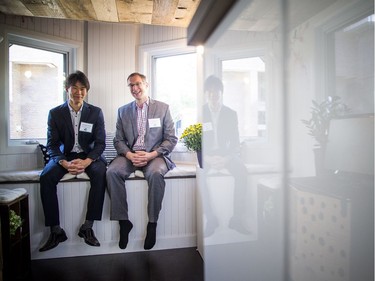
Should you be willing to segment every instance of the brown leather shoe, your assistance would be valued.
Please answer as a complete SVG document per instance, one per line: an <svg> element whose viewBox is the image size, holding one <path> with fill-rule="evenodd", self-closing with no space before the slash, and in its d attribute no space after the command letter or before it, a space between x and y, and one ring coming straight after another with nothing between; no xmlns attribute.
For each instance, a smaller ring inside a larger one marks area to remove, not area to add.
<svg viewBox="0 0 375 281"><path fill-rule="evenodd" d="M96 237L95 238L94 231L91 229L93 228L89 228L84 230L80 229L78 235L79 237L84 238L85 243L91 246L100 246L100 244Z"/></svg>
<svg viewBox="0 0 375 281"><path fill-rule="evenodd" d="M62 228L62 231L58 233L52 232L51 232L47 241L39 250L41 252L49 250L54 248L59 245L58 244L67 240L67 237L65 232Z"/></svg>

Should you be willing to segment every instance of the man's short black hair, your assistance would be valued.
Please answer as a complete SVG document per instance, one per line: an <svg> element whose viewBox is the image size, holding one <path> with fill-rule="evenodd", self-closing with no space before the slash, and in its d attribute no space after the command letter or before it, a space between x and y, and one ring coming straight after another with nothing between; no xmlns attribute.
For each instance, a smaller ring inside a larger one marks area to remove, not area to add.
<svg viewBox="0 0 375 281"><path fill-rule="evenodd" d="M90 84L88 79L86 75L82 72L78 70L75 72L70 74L66 80L65 85L65 87L66 89L74 85L78 82L79 82L83 85L84 85L88 92L90 88Z"/></svg>
<svg viewBox="0 0 375 281"><path fill-rule="evenodd" d="M217 77L213 75L211 75L205 80L204 87L204 91L212 91L219 92L223 93L223 84L220 78Z"/></svg>

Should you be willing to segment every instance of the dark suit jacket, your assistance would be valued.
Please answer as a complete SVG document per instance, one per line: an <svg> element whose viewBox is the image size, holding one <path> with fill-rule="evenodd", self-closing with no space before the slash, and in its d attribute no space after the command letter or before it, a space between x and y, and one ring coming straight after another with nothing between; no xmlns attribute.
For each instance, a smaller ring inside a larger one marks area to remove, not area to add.
<svg viewBox="0 0 375 281"><path fill-rule="evenodd" d="M238 156L240 152L240 144L238 126L238 120L237 113L233 110L228 107L223 105L219 114L218 121L217 136L219 149L213 151L214 137L213 125L210 111L207 104L203 107L203 137L204 149L205 153L210 154L215 154L223 156Z"/></svg>
<svg viewBox="0 0 375 281"><path fill-rule="evenodd" d="M156 151L163 156L169 169L171 169L176 166L171 159L170 154L174 148L178 140L175 133L174 123L170 113L169 106L162 102L150 99L147 117L148 118L145 138L146 152ZM114 139L114 145L118 153L122 155L132 150L138 136L137 121L137 114L135 101L123 106L118 109L118 113L116 127L116 135ZM156 120L160 121L160 126L150 126L150 120Z"/></svg>
<svg viewBox="0 0 375 281"><path fill-rule="evenodd" d="M50 110L48 118L47 141L47 148L52 160L56 162L63 159L66 159L66 155L70 153L74 145L74 131L68 104L68 102L67 102ZM79 127L80 129L82 122L92 124L92 128L91 132L86 132L79 130L78 137L78 141L88 158L95 160L99 159L104 160L101 156L105 148L105 130L104 117L101 109L97 107L84 102Z"/></svg>

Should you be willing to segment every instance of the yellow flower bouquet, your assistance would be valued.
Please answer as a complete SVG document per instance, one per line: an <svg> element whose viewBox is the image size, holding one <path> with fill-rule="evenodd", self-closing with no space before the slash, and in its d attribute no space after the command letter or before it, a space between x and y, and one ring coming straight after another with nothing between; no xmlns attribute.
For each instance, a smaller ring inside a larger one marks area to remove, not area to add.
<svg viewBox="0 0 375 281"><path fill-rule="evenodd" d="M196 152L201 151L202 139L202 123L197 123L187 127L183 132L181 136L181 138L188 149Z"/></svg>

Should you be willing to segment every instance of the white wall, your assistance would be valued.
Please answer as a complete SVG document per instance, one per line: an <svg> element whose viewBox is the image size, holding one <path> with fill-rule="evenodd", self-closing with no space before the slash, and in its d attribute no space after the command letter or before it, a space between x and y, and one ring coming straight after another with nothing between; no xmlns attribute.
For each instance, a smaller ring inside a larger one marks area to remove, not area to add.
<svg viewBox="0 0 375 281"><path fill-rule="evenodd" d="M85 70L90 80L91 88L88 95L88 102L99 106L103 109L107 131L114 131L118 107L132 100L125 80L129 74L138 70L138 47L141 45L186 38L186 28L181 28L154 26L149 26L115 23L88 22L87 24L81 21L11 16L0 14L0 23L4 27L14 27L29 31L81 42L84 46L83 57ZM30 153L14 153L4 152L0 154L0 171L19 169L31 169L42 166L42 160L40 156L39 148L35 147ZM0 136L0 143L6 146L5 136ZM5 125L7 120L1 120L1 124ZM0 94L5 95L4 91Z"/></svg>
<svg viewBox="0 0 375 281"><path fill-rule="evenodd" d="M91 88L88 97L89 102L102 108L104 115L107 132L114 132L118 107L132 100L127 86L126 77L132 72L136 71L136 50L138 43L138 26L126 24L115 24L90 22L88 25L87 48L87 55L88 67L87 74L91 82Z"/></svg>

